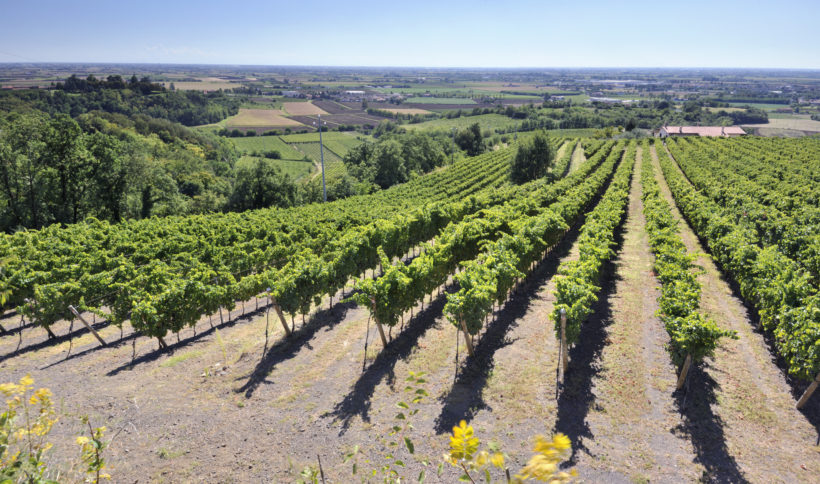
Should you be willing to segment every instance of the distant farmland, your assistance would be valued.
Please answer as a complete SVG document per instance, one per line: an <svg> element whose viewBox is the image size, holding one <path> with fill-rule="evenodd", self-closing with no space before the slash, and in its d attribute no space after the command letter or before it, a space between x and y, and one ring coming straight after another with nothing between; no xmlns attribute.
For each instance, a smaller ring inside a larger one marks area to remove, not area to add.
<svg viewBox="0 0 820 484"><path fill-rule="evenodd" d="M517 123L508 117L500 114L491 113L482 115L472 116L464 116L450 119L444 118L419 123L403 125L406 129L415 130L438 129L449 129L454 128L463 129L477 122L482 129L490 129L507 128L514 127Z"/></svg>
<svg viewBox="0 0 820 484"><path fill-rule="evenodd" d="M216 78L205 78L198 82L184 81L176 82L178 81L161 82L162 85L168 89L173 82L175 90L211 91L215 91L220 89L227 90L242 87L241 83L231 82Z"/></svg>
<svg viewBox="0 0 820 484"><path fill-rule="evenodd" d="M283 104L285 112L291 115L299 116L325 115L329 113L309 102L284 102Z"/></svg>
<svg viewBox="0 0 820 484"><path fill-rule="evenodd" d="M340 156L344 156L349 150L362 143L363 141L345 133L333 132L324 132L322 138L325 148L330 150ZM319 139L318 131L311 133L287 135L281 136L281 140L286 143L318 143ZM359 136L365 139L369 139L369 137Z"/></svg>
<svg viewBox="0 0 820 484"><path fill-rule="evenodd" d="M330 150L325 145L323 154L326 178L342 176L347 173L343 160L337 154ZM322 154L320 151L320 145L318 142L312 143L300 143L292 145L297 149L301 151L310 158L315 161L317 167L321 167ZM318 176L322 173L318 171Z"/></svg>
<svg viewBox="0 0 820 484"><path fill-rule="evenodd" d="M259 128L271 127L269 128L302 126L302 124L284 116L282 112L278 110L264 109L249 109L241 108L238 114L226 120L226 126L230 128L250 127Z"/></svg>
<svg viewBox="0 0 820 484"><path fill-rule="evenodd" d="M744 127L767 129L772 129L793 130L811 132L820 132L820 121L811 120L808 116L804 117L780 118L770 118L768 124L756 124L744 125Z"/></svg>
<svg viewBox="0 0 820 484"><path fill-rule="evenodd" d="M420 97L411 97L405 100L405 103L410 104L462 104L466 105L477 104L473 99L469 98L445 97Z"/></svg>
<svg viewBox="0 0 820 484"><path fill-rule="evenodd" d="M278 151L284 160L303 160L304 154L296 150L289 144L285 142L278 136L257 136L251 137L230 138L238 149L244 153L250 153L256 151L262 152L267 151Z"/></svg>
<svg viewBox="0 0 820 484"><path fill-rule="evenodd" d="M281 169L282 173L288 175L294 180L299 180L304 178L309 175L315 168L313 163L308 161L282 160L268 160ZM250 163L260 158L249 156L244 156L237 161L237 166L246 166Z"/></svg>
<svg viewBox="0 0 820 484"><path fill-rule="evenodd" d="M431 114L432 112L424 109L414 108L379 108L380 110L398 114L407 114L411 115L420 114Z"/></svg>

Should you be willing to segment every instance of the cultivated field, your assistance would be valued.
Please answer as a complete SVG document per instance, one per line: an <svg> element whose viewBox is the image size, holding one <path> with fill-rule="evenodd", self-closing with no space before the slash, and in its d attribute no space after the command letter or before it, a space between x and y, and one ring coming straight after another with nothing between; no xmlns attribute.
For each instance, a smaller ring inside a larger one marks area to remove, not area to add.
<svg viewBox="0 0 820 484"><path fill-rule="evenodd" d="M211 91L216 91L220 89L227 90L242 87L241 83L236 83L218 80L216 81L189 82L185 81L177 82L173 81L160 83L165 87L169 89L173 82L175 90Z"/></svg>
<svg viewBox="0 0 820 484"><path fill-rule="evenodd" d="M445 118L422 122L404 125L405 128L412 130L443 129L448 130L452 128L463 129L477 122L482 129L492 129L514 127L517 123L508 117L498 114L493 113L474 116L465 116L449 119Z"/></svg>
<svg viewBox="0 0 820 484"><path fill-rule="evenodd" d="M817 343L818 185L805 182L820 177L820 141L757 138L640 140L564 139L555 135L550 142L567 168L552 179L512 185L507 176L515 146L465 159L387 190L326 204L190 217L151 218L108 227L96 222L5 235L3 248L12 255L10 300L26 308L25 317L8 309L0 321L0 369L6 382L28 375L51 389L60 409L52 453L59 463L75 457L80 414L117 435L104 455L114 482L299 482L305 466L320 466L326 482L358 482L386 462L403 461L398 471L410 481L425 470L428 482L458 482L462 470L448 465L436 472L454 426L465 419L483 442L500 444L512 474L527 464L535 434L566 433L573 445L568 464L587 482L815 483L820 472L820 392L796 409L801 395L820 371ZM78 305L106 343L103 347L85 327L63 319L63 308ZM281 137L313 157L318 146L311 134ZM407 376L423 371L422 391L407 393ZM89 284L77 284L76 267L87 268ZM413 427L391 435L407 421ZM121 329L102 318L120 319Z"/></svg>
<svg viewBox="0 0 820 484"><path fill-rule="evenodd" d="M300 161L285 159L280 159L278 160L267 160L282 170L283 173L289 176L294 180L300 180L306 177L315 170L314 163L306 161ZM246 165L258 158L251 156L242 156L237 162L237 166ZM298 159L300 160L305 156L303 155Z"/></svg>
<svg viewBox="0 0 820 484"><path fill-rule="evenodd" d="M254 151L278 151L283 159L288 160L302 160L303 154L292 148L290 144L285 142L278 136L256 136L254 137L246 137L230 138L236 147L245 154Z"/></svg>
<svg viewBox="0 0 820 484"><path fill-rule="evenodd" d="M336 132L322 132L322 139L325 146L340 156L344 156L349 150L358 145L364 140L368 140L372 141L372 137L359 134ZM319 132L313 133L284 135L280 138L287 143L319 143Z"/></svg>
<svg viewBox="0 0 820 484"><path fill-rule="evenodd" d="M302 126L302 124L284 116L282 112L278 110L268 109L251 109L241 108L238 114L229 118L225 121L225 125L230 128L252 127L257 128L261 128L268 127L273 128Z"/></svg>
<svg viewBox="0 0 820 484"><path fill-rule="evenodd" d="M812 132L820 132L820 121L811 120L809 116L795 116L788 118L770 118L768 124L755 124L743 125L743 127L770 129L793 130Z"/></svg>
<svg viewBox="0 0 820 484"><path fill-rule="evenodd" d="M409 97L404 102L408 104L460 104L469 105L476 104L475 100L469 98L447 97Z"/></svg>
<svg viewBox="0 0 820 484"><path fill-rule="evenodd" d="M431 114L432 112L424 109L414 108L379 108L380 110L398 114L414 115L419 114Z"/></svg>
<svg viewBox="0 0 820 484"><path fill-rule="evenodd" d="M283 110L290 115L299 116L326 115L328 113L310 102L283 102Z"/></svg>
<svg viewBox="0 0 820 484"><path fill-rule="evenodd" d="M341 157L331 150L325 145L323 153L326 178L342 176L348 172ZM316 172L316 176L321 176L321 166L322 154L320 151L320 144L317 142L311 143L299 143L293 144L294 148L300 151L313 160Z"/></svg>

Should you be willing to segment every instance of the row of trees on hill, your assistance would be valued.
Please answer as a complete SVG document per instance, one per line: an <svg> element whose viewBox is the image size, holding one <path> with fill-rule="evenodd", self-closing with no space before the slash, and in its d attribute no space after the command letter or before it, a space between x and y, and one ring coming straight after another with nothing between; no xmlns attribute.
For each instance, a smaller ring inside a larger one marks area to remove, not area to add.
<svg viewBox="0 0 820 484"><path fill-rule="evenodd" d="M73 118L94 111L123 114L127 116L141 115L191 126L215 123L237 113L242 100L219 92L206 93L195 91L167 91L162 86L152 83L147 76L137 81L134 76L127 83L120 76L110 76L104 81L93 78L80 79L73 76L52 91L38 89L0 92L0 111L13 112L42 111L52 115L65 114Z"/></svg>
<svg viewBox="0 0 820 484"><path fill-rule="evenodd" d="M54 89L75 93L84 93L98 91L105 89L130 89L147 95L153 92L164 92L165 88L160 84L151 82L150 78L146 76L139 79L134 74L127 82L121 75L110 75L105 79L98 79L92 74L83 79L73 74L63 82L57 82Z"/></svg>
<svg viewBox="0 0 820 484"><path fill-rule="evenodd" d="M380 125L374 133L377 137L377 142L365 142L351 150L344 158L348 171L357 181L383 189L409 180L415 176L423 174L445 164L454 153L456 146L468 156L476 156L486 151L486 144L478 124L473 125L454 134L453 139L445 132L428 133L408 132L392 123L385 123Z"/></svg>
<svg viewBox="0 0 820 484"><path fill-rule="evenodd" d="M213 135L193 131L176 124L141 116L133 118L105 113L84 114L75 120L65 115L48 116L44 112L0 117L0 230L10 231L22 228L36 228L55 223L70 224L92 217L113 222L155 216L178 215L219 211L239 211L273 206L286 207L316 200L312 188L296 183L269 159L253 159L237 165L238 154L229 140Z"/></svg>

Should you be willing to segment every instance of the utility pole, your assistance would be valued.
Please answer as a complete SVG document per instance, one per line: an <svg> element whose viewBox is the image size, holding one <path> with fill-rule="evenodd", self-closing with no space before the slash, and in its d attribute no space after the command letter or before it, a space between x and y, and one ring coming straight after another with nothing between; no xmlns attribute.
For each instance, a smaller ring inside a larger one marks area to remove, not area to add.
<svg viewBox="0 0 820 484"><path fill-rule="evenodd" d="M317 114L318 119L318 123L313 123L318 125L319 136L320 146L320 154L322 174L323 194L323 201L327 202L326 186L325 179L325 173L323 155L322 128L321 114Z"/></svg>

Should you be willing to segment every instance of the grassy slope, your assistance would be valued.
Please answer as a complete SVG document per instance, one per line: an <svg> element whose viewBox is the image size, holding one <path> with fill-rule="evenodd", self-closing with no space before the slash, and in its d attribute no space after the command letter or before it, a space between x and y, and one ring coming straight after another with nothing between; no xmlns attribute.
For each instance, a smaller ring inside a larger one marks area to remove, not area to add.
<svg viewBox="0 0 820 484"><path fill-rule="evenodd" d="M303 154L293 148L277 136L257 136L255 137L231 138L236 147L243 153L248 153L254 151L268 151L275 150L280 152L282 159L289 160L302 160Z"/></svg>
<svg viewBox="0 0 820 484"><path fill-rule="evenodd" d="M271 160L274 164L280 168L285 174L289 175L292 179L297 180L307 176L316 169L311 162L290 160ZM241 166L249 163L259 158L249 156L243 156L237 161L237 166Z"/></svg>

